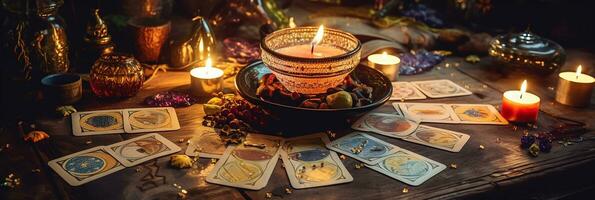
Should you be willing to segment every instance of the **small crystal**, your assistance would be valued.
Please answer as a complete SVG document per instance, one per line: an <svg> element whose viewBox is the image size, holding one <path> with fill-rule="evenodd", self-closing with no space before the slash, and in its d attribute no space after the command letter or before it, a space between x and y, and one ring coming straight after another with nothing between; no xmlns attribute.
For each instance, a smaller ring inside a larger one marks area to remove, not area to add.
<svg viewBox="0 0 595 200"><path fill-rule="evenodd" d="M184 143L184 139L179 139L178 142L180 143Z"/></svg>
<svg viewBox="0 0 595 200"><path fill-rule="evenodd" d="M455 169L457 169L457 164L453 163L451 163L450 166L450 168Z"/></svg>
<svg viewBox="0 0 595 200"><path fill-rule="evenodd" d="M292 194L292 190L289 188L285 188L285 192L288 194Z"/></svg>
<svg viewBox="0 0 595 200"><path fill-rule="evenodd" d="M409 192L408 187L407 189L406 187L402 189L402 193L408 193Z"/></svg>
<svg viewBox="0 0 595 200"><path fill-rule="evenodd" d="M365 165L362 163L357 163L354 165L356 169L360 169Z"/></svg>
<svg viewBox="0 0 595 200"><path fill-rule="evenodd" d="M88 145L91 144L93 143L91 142L93 141L89 140L84 143Z"/></svg>
<svg viewBox="0 0 595 200"><path fill-rule="evenodd" d="M140 167L138 167L134 170L137 172L141 172L142 170L142 168Z"/></svg>
<svg viewBox="0 0 595 200"><path fill-rule="evenodd" d="M265 198L269 199L272 198L272 193L271 192L268 192L265 194Z"/></svg>
<svg viewBox="0 0 595 200"><path fill-rule="evenodd" d="M483 150L486 148L482 145L479 145L479 147L482 151Z"/></svg>
<svg viewBox="0 0 595 200"><path fill-rule="evenodd" d="M346 156L342 154L339 156L341 160L345 160L346 158Z"/></svg>

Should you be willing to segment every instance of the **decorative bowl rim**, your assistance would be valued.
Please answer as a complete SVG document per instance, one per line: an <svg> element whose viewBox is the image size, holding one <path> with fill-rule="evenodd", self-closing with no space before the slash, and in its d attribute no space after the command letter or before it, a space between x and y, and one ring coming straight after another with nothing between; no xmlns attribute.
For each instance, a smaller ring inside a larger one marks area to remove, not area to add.
<svg viewBox="0 0 595 200"><path fill-rule="evenodd" d="M356 47L344 53L335 56L316 58L310 58L298 57L279 53L268 47L266 43L267 39L274 35L279 34L284 31L289 31L292 29L308 29L313 31L311 32L316 32L319 27L309 26L302 26L304 27L287 28L281 29L269 34L263 39L261 40L260 45L261 49L265 51L269 54L280 59L295 62L332 62L338 60L342 60L348 58L361 51L362 45L360 40L352 34L348 32L337 29L329 28L325 27L325 32L333 32L342 33L349 37L357 42Z"/></svg>
<svg viewBox="0 0 595 200"><path fill-rule="evenodd" d="M323 113L332 112L350 111L359 110L363 110L367 108L379 106L387 102L390 98L392 94L393 86L388 87L388 91L386 95L385 95L380 99L370 104L364 106L347 108L335 109L318 109L298 107L286 105L266 100L253 96L241 90L236 79L234 84L237 90L243 98L248 98L258 102L259 101L266 102L266 103L281 107L288 109L293 109L301 111L311 111ZM265 64L262 60L258 59L248 64L240 70L237 74L241 74L250 68L255 66L259 63ZM381 76L384 82L390 83L391 81L385 76ZM383 74L378 70L373 68L369 68L369 70L375 71L380 74ZM362 64L358 64L354 69L360 66ZM367 67L362 65L361 67ZM348 76L352 73L350 72Z"/></svg>

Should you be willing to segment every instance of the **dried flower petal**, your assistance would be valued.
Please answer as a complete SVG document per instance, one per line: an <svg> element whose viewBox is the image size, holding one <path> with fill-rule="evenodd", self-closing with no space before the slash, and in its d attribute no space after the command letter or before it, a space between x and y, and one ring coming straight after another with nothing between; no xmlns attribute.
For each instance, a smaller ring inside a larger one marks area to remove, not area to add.
<svg viewBox="0 0 595 200"><path fill-rule="evenodd" d="M27 141L31 142L36 143L42 140L46 139L50 137L46 132L42 131L30 131L24 138L24 140Z"/></svg>
<svg viewBox="0 0 595 200"><path fill-rule="evenodd" d="M170 158L170 164L172 167L176 167L181 169L184 168L189 168L191 167L193 163L191 158L189 156L185 155L172 155Z"/></svg>

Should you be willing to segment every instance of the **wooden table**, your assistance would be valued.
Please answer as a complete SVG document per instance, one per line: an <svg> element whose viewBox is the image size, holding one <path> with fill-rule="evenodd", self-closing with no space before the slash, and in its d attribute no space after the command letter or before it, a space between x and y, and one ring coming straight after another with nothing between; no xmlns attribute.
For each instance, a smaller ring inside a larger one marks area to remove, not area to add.
<svg viewBox="0 0 595 200"><path fill-rule="evenodd" d="M46 131L52 136L49 141L31 145L23 142L13 126L1 129L0 142L4 150L0 152L0 175L4 176L11 172L22 178L22 185L16 189L0 191L1 199L171 199L177 197L177 189L171 185L176 183L189 191L188 199L264 199L267 192L271 192L274 199L345 199L428 198L531 198L578 197L595 192L595 185L590 181L595 180L595 142L591 140L567 146L554 142L552 152L542 153L537 157L529 157L526 150L519 148L520 137L529 127L486 125L463 125L429 124L433 126L468 133L472 137L459 153L453 153L374 134L385 141L420 154L447 165L456 164L456 169L448 168L420 186L412 187L366 168L356 169L356 161L350 158L342 161L354 178L353 182L339 185L299 190L293 190L292 194L285 193L285 188L291 186L279 160L266 188L256 191L239 189L206 183L205 178L209 170L175 169L168 167L168 156L133 167L128 168L78 187L71 187L46 165L49 160L96 146L112 144L142 134L120 134L78 137L72 135L70 118L54 118L46 112L40 112L36 122L38 128ZM490 59L484 59L478 64L469 64L458 58L449 58L432 71L412 76L401 76L402 81L446 78L468 88L474 95L462 97L422 100L413 102L478 103L500 106L502 91L518 88L525 75L508 73L502 67L491 64ZM590 130L582 137L593 138L595 133L591 130L595 124L593 104L588 108L571 108L552 102L555 92L549 88L555 86L555 75L550 77L529 77L529 90L543 98L537 130L528 130L532 133L560 122L553 116L560 116L585 123ZM189 83L188 72L169 72L161 74L146 84L140 93L132 98L114 101L97 100L87 92L84 99L75 106L80 111L122 108L143 107L143 98L154 93L171 89L185 89ZM195 135L195 130L200 126L204 113L200 103L189 107L176 109L182 129L177 131L161 132L163 136L175 142L185 150L185 141ZM594 66L593 55L571 50L567 67L573 67L580 60L584 66ZM390 102L373 112L393 112ZM201 159L202 166L209 166L211 159ZM350 132L346 129L337 131L341 135ZM409 188L409 193L402 193L403 188ZM11 144L10 148L4 148L6 143ZM40 169L40 172L32 172L33 169ZM482 151L480 145L486 147Z"/></svg>

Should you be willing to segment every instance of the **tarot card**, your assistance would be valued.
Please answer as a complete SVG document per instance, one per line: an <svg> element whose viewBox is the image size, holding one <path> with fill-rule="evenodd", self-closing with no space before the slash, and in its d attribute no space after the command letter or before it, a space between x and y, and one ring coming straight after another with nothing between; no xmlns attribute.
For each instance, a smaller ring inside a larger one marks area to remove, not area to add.
<svg viewBox="0 0 595 200"><path fill-rule="evenodd" d="M128 167L134 166L139 164L156 158L175 153L181 150L181 148L157 133L152 133L130 139L107 146L108 153L112 153L113 156L125 166Z"/></svg>
<svg viewBox="0 0 595 200"><path fill-rule="evenodd" d="M120 110L102 110L100 111L76 112L71 115L73 135L78 136L98 135L105 134L124 133L124 127L123 112Z"/></svg>
<svg viewBox="0 0 595 200"><path fill-rule="evenodd" d="M219 159L223 154L226 148L226 146L221 140L215 129L208 127L204 127L197 130L198 135L189 140L189 144L186 150L186 155L193 156L205 157L210 158L215 158Z"/></svg>
<svg viewBox="0 0 595 200"><path fill-rule="evenodd" d="M428 146L452 152L459 152L469 139L470 137L469 135L462 133L428 126L420 125L416 131L412 133L409 137L404 138L404 140Z"/></svg>
<svg viewBox="0 0 595 200"><path fill-rule="evenodd" d="M451 107L446 104L424 103L393 103L393 107L399 107L406 117L413 119L418 119L422 122L449 123L459 123L460 120L458 118L453 112Z"/></svg>
<svg viewBox="0 0 595 200"><path fill-rule="evenodd" d="M99 146L72 154L49 161L48 165L68 183L72 186L78 186L123 169L125 168L117 159L106 151L105 147Z"/></svg>
<svg viewBox="0 0 595 200"><path fill-rule="evenodd" d="M392 82L393 91L390 100L411 100L426 99L426 96L410 83L408 82Z"/></svg>
<svg viewBox="0 0 595 200"><path fill-rule="evenodd" d="M397 150L396 146L364 133L358 132L353 132L334 141L326 145L328 148L337 152L344 154L369 165L373 165L377 163L382 157L389 155L393 153Z"/></svg>
<svg viewBox="0 0 595 200"><path fill-rule="evenodd" d="M463 96L470 95L473 93L451 81L447 79L439 79L441 80L420 81L410 82L417 88L426 95L431 98L441 98L446 97Z"/></svg>
<svg viewBox="0 0 595 200"><path fill-rule="evenodd" d="M391 137L401 138L406 136L410 134L417 128L419 124L419 120L413 119L409 119L402 116L390 114L378 113L370 113L362 117L352 125L352 128L356 130L372 132Z"/></svg>
<svg viewBox="0 0 595 200"><path fill-rule="evenodd" d="M383 157L376 165L365 165L369 168L400 181L413 186L418 186L446 168L445 165L409 151L401 148L399 148L396 153Z"/></svg>
<svg viewBox="0 0 595 200"><path fill-rule="evenodd" d="M279 156L280 148L283 142L282 138L270 136L254 134L249 134L244 143L236 146L229 146L216 164L213 170L207 176L206 181L212 183L247 189L256 190L262 189L266 186L278 160Z"/></svg>
<svg viewBox="0 0 595 200"><path fill-rule="evenodd" d="M146 108L128 109L124 110L124 121L125 119L124 127L127 133L151 132L154 131L165 131L176 130L180 129L179 122L174 108L170 107L159 107L155 108Z"/></svg>
<svg viewBox="0 0 595 200"><path fill-rule="evenodd" d="M328 136L322 134L314 134L295 138L287 139L282 147L281 156L292 187L299 189L339 184L353 181L353 178L347 170L335 152L329 150L325 147L329 142Z"/></svg>
<svg viewBox="0 0 595 200"><path fill-rule="evenodd" d="M494 106L487 104L450 104L454 112L460 120L460 123L469 124L490 124L507 125L508 121L504 118L499 113Z"/></svg>

